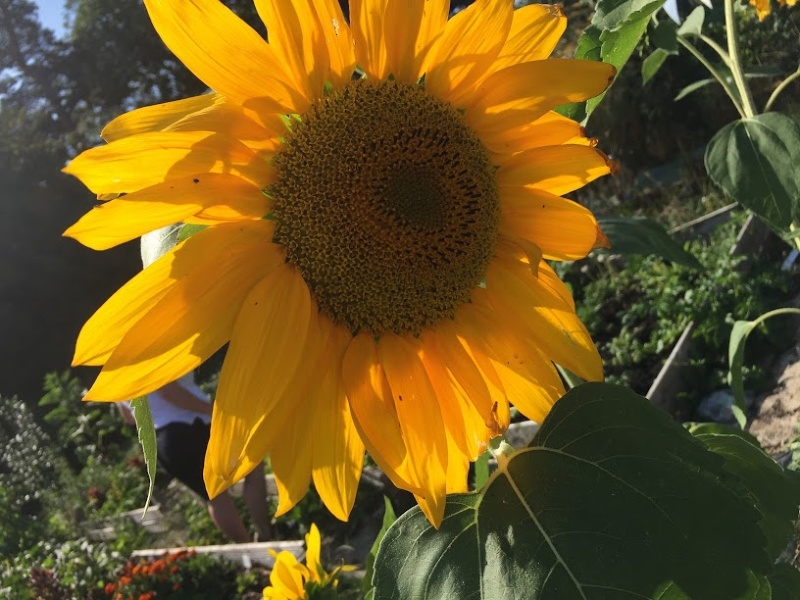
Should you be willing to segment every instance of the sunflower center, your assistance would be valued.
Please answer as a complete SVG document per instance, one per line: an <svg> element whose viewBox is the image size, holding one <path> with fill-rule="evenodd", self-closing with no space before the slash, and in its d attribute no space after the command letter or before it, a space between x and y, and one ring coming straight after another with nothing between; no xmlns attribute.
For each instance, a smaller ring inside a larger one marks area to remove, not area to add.
<svg viewBox="0 0 800 600"><path fill-rule="evenodd" d="M284 148L274 160L279 179L267 190L274 203L276 241L284 245L288 260L298 267L320 309L351 331L414 333L452 316L457 306L469 300L472 289L481 282L498 236L499 202L493 166L483 145L465 124L457 110L425 93L422 87L391 82L371 83L361 80L337 90L315 103L285 138Z"/></svg>

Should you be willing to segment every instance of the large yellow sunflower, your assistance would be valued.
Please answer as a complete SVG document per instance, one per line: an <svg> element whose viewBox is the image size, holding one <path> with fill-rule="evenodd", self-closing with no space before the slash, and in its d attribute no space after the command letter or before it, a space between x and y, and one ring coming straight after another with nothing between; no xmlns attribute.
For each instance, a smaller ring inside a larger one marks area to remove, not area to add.
<svg viewBox="0 0 800 600"><path fill-rule="evenodd" d="M333 515L346 520L353 504L365 448L396 485L413 492L426 515L437 527L443 515L445 493L465 491L468 466L509 423L509 402L532 420L541 421L564 391L553 361L592 381L602 378L601 362L566 288L543 259L572 260L585 256L602 237L591 212L561 196L610 171L607 160L575 123L552 112L553 107L594 97L608 86L614 68L598 62L548 59L566 25L559 8L535 4L513 11L513 0L480 0L448 20L448 0L351 0L349 27L336 0L255 0L269 43L217 0L144 0L153 23L164 42L214 93L136 110L113 120L102 132L109 144L82 153L66 169L106 201L65 232L91 248L104 249L181 220L209 225L130 280L97 311L80 332L74 363L104 366L86 399L116 401L144 395L189 372L230 340L215 403L205 467L205 482L212 497L240 478L269 453L280 492L279 515L291 508L305 493L311 480Z"/></svg>

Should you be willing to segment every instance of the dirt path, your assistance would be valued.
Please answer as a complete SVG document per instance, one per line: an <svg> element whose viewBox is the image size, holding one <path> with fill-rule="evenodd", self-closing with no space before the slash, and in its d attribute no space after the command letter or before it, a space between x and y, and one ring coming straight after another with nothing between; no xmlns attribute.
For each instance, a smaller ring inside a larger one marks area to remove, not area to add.
<svg viewBox="0 0 800 600"><path fill-rule="evenodd" d="M764 397L758 414L752 422L749 430L759 441L766 452L772 455L780 454L787 451L789 443L799 435L797 425L800 421L800 341L796 346L784 354L776 367L777 385L775 389Z"/></svg>

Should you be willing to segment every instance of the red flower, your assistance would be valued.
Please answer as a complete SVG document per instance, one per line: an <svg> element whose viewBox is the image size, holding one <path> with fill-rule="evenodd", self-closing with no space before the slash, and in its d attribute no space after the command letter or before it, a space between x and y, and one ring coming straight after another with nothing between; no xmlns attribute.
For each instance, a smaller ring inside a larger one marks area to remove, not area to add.
<svg viewBox="0 0 800 600"><path fill-rule="evenodd" d="M110 596L111 595L112 595L116 588L115 584L113 583L108 583L105 587L105 594Z"/></svg>

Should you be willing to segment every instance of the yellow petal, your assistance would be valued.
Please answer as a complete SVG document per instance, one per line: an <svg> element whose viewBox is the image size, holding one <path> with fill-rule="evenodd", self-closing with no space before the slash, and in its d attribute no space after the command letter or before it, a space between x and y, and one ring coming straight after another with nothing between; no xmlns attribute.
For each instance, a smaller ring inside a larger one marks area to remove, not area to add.
<svg viewBox="0 0 800 600"><path fill-rule="evenodd" d="M750 4L755 7L759 21L763 21L771 12L770 0L750 0Z"/></svg>
<svg viewBox="0 0 800 600"><path fill-rule="evenodd" d="M158 105L143 107L117 117L103 129L102 136L109 142L141 133L160 131L208 131L222 134L236 138L252 149L256 149L268 155L274 154L281 146L279 138L286 134L286 127L279 114L265 114L261 115L245 110L223 96L215 93Z"/></svg>
<svg viewBox="0 0 800 600"><path fill-rule="evenodd" d="M448 436L448 446L451 441L464 455L473 456L474 447L470 445L466 429L464 415L456 391L450 381L446 366L440 355L434 330L427 330L421 335L420 340L424 349L421 358L427 374L435 393L441 409L443 422Z"/></svg>
<svg viewBox="0 0 800 600"><path fill-rule="evenodd" d="M286 64L288 72L292 74L296 87L308 98L315 98L322 93L323 85L328 77L329 63L325 38L322 35L319 22L310 0L255 0L255 5L259 15L266 26L270 46L280 61Z"/></svg>
<svg viewBox="0 0 800 600"><path fill-rule="evenodd" d="M465 347L454 322L445 321L437 325L435 333L438 348L442 359L451 375L451 383L456 383L481 417L486 429L496 435L501 433L503 428L497 420L497 415L493 409L497 399L493 393L491 382L486 380L484 375L476 364L470 349Z"/></svg>
<svg viewBox="0 0 800 600"><path fill-rule="evenodd" d="M435 56L427 73L425 85L427 90L435 96L457 106L463 106L465 98L469 97L482 76L489 70L506 41L513 17L513 3L506 0L479 0L458 13L447 22L444 32L439 40Z"/></svg>
<svg viewBox="0 0 800 600"><path fill-rule="evenodd" d="M514 269L500 261L493 261L487 270L486 296L497 317L510 331L527 329L529 335L535 339L539 348L552 360L587 380L602 380L602 361L585 327L575 314L571 306L531 274L530 270L521 265Z"/></svg>
<svg viewBox="0 0 800 600"><path fill-rule="evenodd" d="M546 259L563 260L575 260L585 257L593 248L596 238L596 220L590 211L574 202L537 189L520 187L516 188L503 188L501 206L500 233L511 238L521 238L529 240L537 245Z"/></svg>
<svg viewBox="0 0 800 600"><path fill-rule="evenodd" d="M124 336L149 310L153 308L176 283L182 274L175 266L183 261L184 254L192 255L206 248L202 243L198 244L196 236L181 243L131 279L103 304L83 326L77 340L72 366L83 365L103 365Z"/></svg>
<svg viewBox="0 0 800 600"><path fill-rule="evenodd" d="M312 474L315 486L323 502L333 515L343 521L347 520L354 503L363 465L365 447L354 425L341 376L341 365L343 354L352 336L349 330L334 326L327 317L321 315L320 320L328 327L337 329L331 332L326 352L330 354L327 372L319 374L322 379L311 391L318 395L315 412L310 415L310 440L313 447Z"/></svg>
<svg viewBox="0 0 800 600"><path fill-rule="evenodd" d="M485 129L479 132L479 137L486 147L493 153L503 155L509 155L533 148L565 144L594 145L596 140L585 137L583 128L576 122L551 111L546 113L533 122L525 123L517 127L508 129ZM503 158L494 162L498 164L507 159Z"/></svg>
<svg viewBox="0 0 800 600"><path fill-rule="evenodd" d="M541 262L538 273L538 281L545 287L557 295L569 306L571 310L575 311L575 304L574 299L570 291L564 283L546 262Z"/></svg>
<svg viewBox="0 0 800 600"><path fill-rule="evenodd" d="M239 177L260 188L264 187L274 180L274 172L267 162L238 140L223 135L206 132L153 132L127 137L100 147L87 150L71 161L63 171L78 178L94 193L130 193L155 184L174 179L197 177L207 173L223 173Z"/></svg>
<svg viewBox="0 0 800 600"><path fill-rule="evenodd" d="M312 446L304 420L296 413L294 418L289 420L285 425L282 438L279 443L274 444L269 451L270 461L274 474L279 497L279 502L276 511L276 517L280 517L294 507L305 495L311 482L312 452Z"/></svg>
<svg viewBox="0 0 800 600"><path fill-rule="evenodd" d="M534 121L550 110L565 103L583 101L598 95L609 85L615 74L615 67L601 62L573 59L550 59L517 64L499 71L486 78L470 98L465 115L467 121L479 135L513 129Z"/></svg>
<svg viewBox="0 0 800 600"><path fill-rule="evenodd" d="M497 71L515 64L545 59L550 56L566 28L567 20L560 5L531 4L520 8L514 11L513 19L507 39L497 59L492 66L492 71Z"/></svg>
<svg viewBox="0 0 800 600"><path fill-rule="evenodd" d="M335 87L340 87L350 82L355 68L356 62L352 33L345 19L340 5L337 0L314 0L313 5L320 23L320 29L326 42L330 64L330 73L329 78Z"/></svg>
<svg viewBox="0 0 800 600"><path fill-rule="evenodd" d="M386 46L384 39L384 17L388 4L388 0L350 0L350 15L355 55L358 65L368 77L377 80L384 80L388 74Z"/></svg>
<svg viewBox="0 0 800 600"><path fill-rule="evenodd" d="M289 551L283 551L278 554L270 575L270 582L275 591L292 600L298 599L302 599L306 597L304 586L305 584L304 569L298 568L303 566L298 564L296 558Z"/></svg>
<svg viewBox="0 0 800 600"><path fill-rule="evenodd" d="M499 380L507 399L516 406L527 417L540 422L549 411L554 402L565 392L560 379L552 364L536 345L533 339L520 334L519 329L511 329L491 311L477 304L461 308L457 314L456 323L465 339L482 354L488 357Z"/></svg>
<svg viewBox="0 0 800 600"><path fill-rule="evenodd" d="M399 420L382 364L379 360L375 342L370 333L359 333L350 342L343 358L342 367L342 377L356 428L370 455L395 485L403 489L425 493L412 479L408 471L406 457L407 453Z"/></svg>
<svg viewBox="0 0 800 600"><path fill-rule="evenodd" d="M446 494L468 492L468 485L469 459L461 451L448 432L447 442L448 446L448 458L446 478Z"/></svg>
<svg viewBox="0 0 800 600"><path fill-rule="evenodd" d="M441 413L436 396L420 359L421 349L415 338L383 334L378 345L379 359L385 371L396 409L406 449L410 474L425 493L417 496L424 496L425 501L420 503L421 508L433 525L437 528L443 516L446 490L447 456L447 442Z"/></svg>
<svg viewBox="0 0 800 600"><path fill-rule="evenodd" d="M544 191L557 196L571 192L598 178L611 172L607 157L602 152L590 147L578 145L563 145L536 148L514 155L504 162L497 171L497 182L504 196L509 188L529 187Z"/></svg>
<svg viewBox="0 0 800 600"><path fill-rule="evenodd" d="M92 249L103 250L138 237L150 231L185 220L199 213L206 218L213 215L228 216L217 220L259 219L269 211L269 201L260 189L241 179L229 175L208 174L198 178L176 179L140 190L95 207L64 233Z"/></svg>
<svg viewBox="0 0 800 600"><path fill-rule="evenodd" d="M140 108L121 115L114 119L103 128L101 135L108 143L125 137L142 133L165 130L193 113L207 109L215 104L221 98L219 94L212 93Z"/></svg>
<svg viewBox="0 0 800 600"><path fill-rule="evenodd" d="M193 236L195 246L201 246L200 251L188 252L185 244L175 255L172 274L178 281L125 335L111 355L86 398L90 400L126 400L149 393L180 377L200 364L229 340L238 310L251 288L285 259L279 247L271 243L273 227L267 220L220 225L206 229Z"/></svg>
<svg viewBox="0 0 800 600"><path fill-rule="evenodd" d="M283 262L251 290L238 315L222 372L212 417L211 437L206 455L204 477L209 494L213 497L245 475L263 459L272 441L259 434L259 427L266 421L274 418L273 412L278 404L291 411L303 409L289 388L303 360L312 308L309 290L296 268Z"/></svg>
<svg viewBox="0 0 800 600"><path fill-rule="evenodd" d="M306 547L306 565L310 573L311 580L317 583L321 583L321 573L325 573L324 572L320 563L321 547L321 536L316 524L312 523L309 532L305 535Z"/></svg>
<svg viewBox="0 0 800 600"><path fill-rule="evenodd" d="M310 99L297 89L275 52L259 35L218 0L145 0L145 4L156 31L167 46L185 66L210 88L244 107L259 113L304 113Z"/></svg>
<svg viewBox="0 0 800 600"><path fill-rule="evenodd" d="M394 75L395 79L403 83L416 83L427 69L432 58L436 43L446 24L449 7L449 0L418 0L410 2L406 0L388 0L384 22L384 37L386 45L387 63L387 71Z"/></svg>

